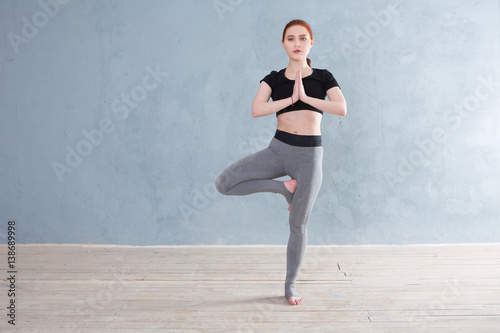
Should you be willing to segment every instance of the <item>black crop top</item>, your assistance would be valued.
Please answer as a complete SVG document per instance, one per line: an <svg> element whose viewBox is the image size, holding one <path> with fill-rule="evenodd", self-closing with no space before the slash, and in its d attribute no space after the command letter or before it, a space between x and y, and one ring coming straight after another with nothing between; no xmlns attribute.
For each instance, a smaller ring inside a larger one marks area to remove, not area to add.
<svg viewBox="0 0 500 333"><path fill-rule="evenodd" d="M302 78L305 92L308 96L321 99L325 99L326 95L326 91L335 86L339 86L336 80L328 70L322 69L313 69L312 74ZM273 71L261 80L267 83L271 87L272 91L271 97L273 101L289 98L293 95L294 80L289 80L285 75L285 69L278 71L280 72ZM324 113L322 111L300 100L289 106L277 112L276 116L283 113L300 110L309 110L321 113Z"/></svg>

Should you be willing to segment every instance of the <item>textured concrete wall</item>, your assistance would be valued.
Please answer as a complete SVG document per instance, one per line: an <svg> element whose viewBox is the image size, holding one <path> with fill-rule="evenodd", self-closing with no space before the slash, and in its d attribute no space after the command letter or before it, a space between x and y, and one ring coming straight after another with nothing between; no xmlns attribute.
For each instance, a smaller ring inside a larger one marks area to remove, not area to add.
<svg viewBox="0 0 500 333"><path fill-rule="evenodd" d="M330 69L339 82L348 102L348 116L343 118L325 114L322 127L325 148L324 181L308 229L311 244L488 242L499 241L500 193L500 47L499 2L491 0L334 1L164 0L151 1L4 0L0 1L0 195L0 241L6 242L7 221L16 220L18 243L199 244L285 244L288 236L286 203L282 197L265 193L244 197L223 197L214 190L214 178L231 162L268 145L275 128L274 116L252 119L250 106L260 81L268 72L286 67L288 60L280 44L282 28L292 18L303 18L311 23L317 40L310 55L314 67Z"/></svg>

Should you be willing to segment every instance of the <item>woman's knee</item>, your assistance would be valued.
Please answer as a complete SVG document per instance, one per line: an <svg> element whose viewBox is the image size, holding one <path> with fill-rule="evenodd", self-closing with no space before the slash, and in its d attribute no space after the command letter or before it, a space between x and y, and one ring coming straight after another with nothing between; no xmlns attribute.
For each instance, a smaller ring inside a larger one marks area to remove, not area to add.
<svg viewBox="0 0 500 333"><path fill-rule="evenodd" d="M230 181L229 172L225 169L217 178L215 182L216 190L217 188L218 192L224 195L228 195L228 193L232 186Z"/></svg>
<svg viewBox="0 0 500 333"><path fill-rule="evenodd" d="M242 173L242 168L239 164L235 163L224 170L217 178L215 184L216 188L220 193L225 195L229 195L229 191L241 180L240 174Z"/></svg>
<svg viewBox="0 0 500 333"><path fill-rule="evenodd" d="M289 227L290 229L290 234L295 236L296 237L307 237L307 221L303 220L305 221L301 221L298 223L290 223Z"/></svg>
<svg viewBox="0 0 500 333"><path fill-rule="evenodd" d="M225 184L224 179L224 175L223 177L224 172L217 177L217 178L215 182L215 185L218 192L222 194L226 194L227 192L227 187L223 184Z"/></svg>

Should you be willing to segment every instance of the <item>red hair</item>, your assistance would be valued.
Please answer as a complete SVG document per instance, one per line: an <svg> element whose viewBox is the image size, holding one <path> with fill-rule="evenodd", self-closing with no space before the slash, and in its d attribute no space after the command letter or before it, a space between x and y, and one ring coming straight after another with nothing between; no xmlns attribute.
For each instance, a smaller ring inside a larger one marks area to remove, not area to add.
<svg viewBox="0 0 500 333"><path fill-rule="evenodd" d="M287 29L293 26L297 26L298 25L303 27L306 28L309 34L311 39L313 38L312 30L310 26L306 21L299 19L295 19L291 21L290 21L285 27L283 31L282 42L284 41ZM311 61L308 57L307 59L307 63L311 68Z"/></svg>

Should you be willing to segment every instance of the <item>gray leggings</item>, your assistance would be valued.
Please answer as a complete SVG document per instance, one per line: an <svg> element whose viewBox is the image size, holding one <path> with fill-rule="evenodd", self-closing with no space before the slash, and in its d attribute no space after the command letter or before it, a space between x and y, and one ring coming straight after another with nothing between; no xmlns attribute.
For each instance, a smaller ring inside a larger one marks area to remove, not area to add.
<svg viewBox="0 0 500 333"><path fill-rule="evenodd" d="M287 249L287 269L285 285L285 297L299 296L295 288L295 284L304 256L307 244L307 223L322 181L323 146L304 146L291 145L289 140L283 140L289 143L283 142L274 137L268 148L237 161L224 170L218 177L216 181L216 186L219 192L226 195L246 195L261 192L281 193L291 205L289 221L290 233ZM293 194L288 191L282 181L272 180L287 175L297 180L297 188ZM301 136L285 133L293 139L298 139L300 145L301 137L310 138L312 136ZM292 139L291 144L298 144Z"/></svg>

